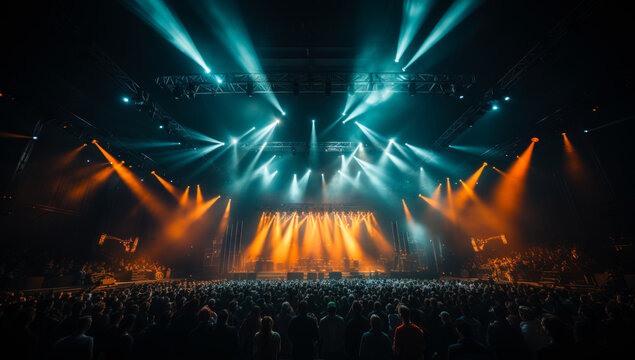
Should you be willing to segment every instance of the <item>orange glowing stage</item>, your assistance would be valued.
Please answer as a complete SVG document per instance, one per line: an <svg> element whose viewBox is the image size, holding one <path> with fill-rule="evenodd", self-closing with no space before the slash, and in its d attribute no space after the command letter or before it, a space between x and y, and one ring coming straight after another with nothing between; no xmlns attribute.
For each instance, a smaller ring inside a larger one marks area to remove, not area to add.
<svg viewBox="0 0 635 360"><path fill-rule="evenodd" d="M233 271L260 272L293 272L362 271L385 271L392 252L391 246L385 237L372 212L364 211L315 211L296 211L292 212L262 212L255 234L244 252L241 268Z"/></svg>

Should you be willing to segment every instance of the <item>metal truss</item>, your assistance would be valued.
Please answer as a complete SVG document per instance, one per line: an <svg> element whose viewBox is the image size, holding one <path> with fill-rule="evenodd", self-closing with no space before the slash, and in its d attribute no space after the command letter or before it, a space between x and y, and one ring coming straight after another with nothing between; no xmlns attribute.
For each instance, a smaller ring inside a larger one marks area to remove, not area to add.
<svg viewBox="0 0 635 360"><path fill-rule="evenodd" d="M470 126L474 124L479 118L491 109L493 103L497 101L510 89L535 65L541 62L545 62L553 50L560 41L568 32L571 27L575 26L585 19L592 15L594 9L597 1L593 0L582 0L570 13L551 29L544 39L540 41L535 45L514 65L498 80L494 87L487 90L481 97L478 103L469 107L459 118L455 120L445 132L435 141L434 145L440 148L447 147L453 140Z"/></svg>
<svg viewBox="0 0 635 360"><path fill-rule="evenodd" d="M269 152L292 153L305 153L311 151L311 145L305 142L268 142L264 143L244 144L239 144L239 149L246 151L258 151ZM332 142L319 142L313 146L313 149L320 152L333 152L338 153L347 152L351 152L355 150L359 144L359 142L340 142L334 141ZM363 144L365 151L377 150L375 147Z"/></svg>
<svg viewBox="0 0 635 360"><path fill-rule="evenodd" d="M268 206L259 208L262 212L274 213L278 212L279 213L285 212L289 213L298 212L374 212L374 209L358 205L335 203L322 203L318 204L314 203L288 203L286 204L282 204L277 207Z"/></svg>
<svg viewBox="0 0 635 360"><path fill-rule="evenodd" d="M269 93L284 94L300 94L365 93L385 89L395 93L408 93L413 95L418 93L451 95L461 93L475 83L475 75L428 74L424 73L372 72L303 72L301 73L229 73L159 76L154 80L160 87L165 88L174 94L175 98L193 98L197 95L242 94L248 95Z"/></svg>
<svg viewBox="0 0 635 360"><path fill-rule="evenodd" d="M146 112L152 119L165 128L167 132L175 136L179 141L184 142L191 138L188 131L177 121L170 115L144 90L107 55L96 45L94 44L88 49L99 67L111 77L122 90L129 94L139 111Z"/></svg>

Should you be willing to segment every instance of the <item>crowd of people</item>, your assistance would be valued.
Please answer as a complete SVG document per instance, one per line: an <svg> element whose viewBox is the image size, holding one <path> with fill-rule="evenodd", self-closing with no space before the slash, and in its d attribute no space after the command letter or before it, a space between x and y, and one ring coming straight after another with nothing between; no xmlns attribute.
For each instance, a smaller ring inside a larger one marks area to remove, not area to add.
<svg viewBox="0 0 635 360"><path fill-rule="evenodd" d="M264 281L157 282L88 293L41 293L30 295L5 292L0 298L0 337L5 342L4 351L23 358L170 359L210 358L219 359L347 359L351 360L384 359L577 359L620 358L628 354L633 331L634 300L631 292L584 291L484 282L473 282L385 279L381 280Z"/></svg>
<svg viewBox="0 0 635 360"><path fill-rule="evenodd" d="M91 259L78 260L72 257L53 256L47 251L35 251L27 253L15 250L11 251L2 251L0 258L0 290L14 289L23 287L25 279L35 277L43 278L43 287L52 287L87 284L93 275L106 274L113 277L117 274L134 271L161 272L165 275L168 269L158 262L139 256L119 258L101 256Z"/></svg>
<svg viewBox="0 0 635 360"><path fill-rule="evenodd" d="M578 252L575 248L561 247L548 248L544 247L532 247L521 251L510 251L504 255L499 255L477 254L475 261L471 265L473 271L477 269L485 270L491 275L494 280L503 281L516 281L521 280L538 281L544 272L554 272L559 276L570 277L573 275L583 276L591 273L592 266L587 261L583 261Z"/></svg>

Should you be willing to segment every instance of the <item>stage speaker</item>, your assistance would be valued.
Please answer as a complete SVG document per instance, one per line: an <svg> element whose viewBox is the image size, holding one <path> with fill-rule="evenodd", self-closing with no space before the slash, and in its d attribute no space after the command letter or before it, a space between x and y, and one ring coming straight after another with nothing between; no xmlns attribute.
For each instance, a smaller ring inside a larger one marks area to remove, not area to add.
<svg viewBox="0 0 635 360"><path fill-rule="evenodd" d="M318 272L318 278L319 280L323 280L325 278L325 274L324 272L320 272L319 274Z"/></svg>
<svg viewBox="0 0 635 360"><path fill-rule="evenodd" d="M304 278L304 273L302 272L288 272L287 275L287 280L303 280Z"/></svg>
<svg viewBox="0 0 635 360"><path fill-rule="evenodd" d="M317 280L317 273L313 272L309 272L308 274L307 272L307 280Z"/></svg>
<svg viewBox="0 0 635 360"><path fill-rule="evenodd" d="M330 272L329 275L329 279L340 280L342 279L342 272Z"/></svg>

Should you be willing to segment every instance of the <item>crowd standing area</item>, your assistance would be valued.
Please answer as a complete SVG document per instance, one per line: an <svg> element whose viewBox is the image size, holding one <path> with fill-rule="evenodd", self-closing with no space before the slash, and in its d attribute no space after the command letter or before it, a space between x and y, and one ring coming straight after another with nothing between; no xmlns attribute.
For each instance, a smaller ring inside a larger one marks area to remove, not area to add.
<svg viewBox="0 0 635 360"><path fill-rule="evenodd" d="M489 359L602 359L627 358L633 336L634 299L631 291L597 291L550 288L474 281L379 280L154 282L94 292L24 294L5 291L0 299L0 332L4 353L23 359L91 359L184 359L199 358L222 359Z"/></svg>
<svg viewBox="0 0 635 360"><path fill-rule="evenodd" d="M565 282L579 280L589 283L592 279L592 273L605 271L606 266L600 266L599 261L591 256L581 257L576 248L562 247L549 248L536 246L520 251L510 251L504 255L491 255L476 253L474 261L465 265L470 275L485 274L497 281L539 281L543 273L548 272L554 273Z"/></svg>
<svg viewBox="0 0 635 360"><path fill-rule="evenodd" d="M28 284L32 283L34 279L38 280L34 288L49 288L75 286L85 286L98 285L103 278L111 278L120 281L131 281L131 273L147 273L147 279L154 279L156 273L161 273L161 278L169 278L172 270L156 261L139 256L131 257L111 257L101 256L90 259L78 260L72 257L52 256L48 251L32 252L13 250L3 251L0 256L0 290L11 289L20 289L29 288Z"/></svg>

